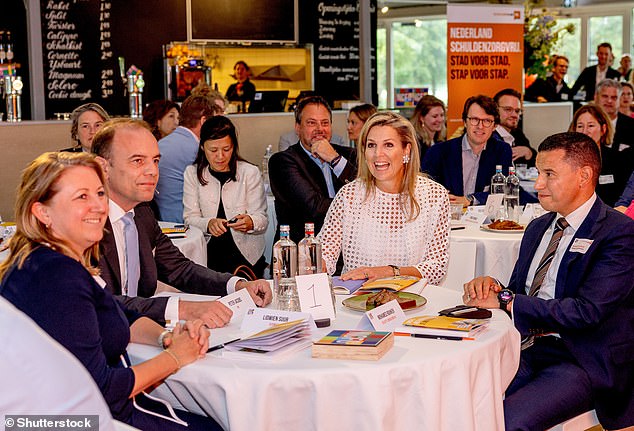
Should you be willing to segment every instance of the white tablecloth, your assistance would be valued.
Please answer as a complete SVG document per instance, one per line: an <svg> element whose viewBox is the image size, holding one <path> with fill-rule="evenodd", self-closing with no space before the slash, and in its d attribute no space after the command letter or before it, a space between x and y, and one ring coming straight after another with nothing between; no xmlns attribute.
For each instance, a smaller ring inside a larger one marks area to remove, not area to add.
<svg viewBox="0 0 634 431"><path fill-rule="evenodd" d="M207 243L202 231L191 225L185 234L186 238L171 238L172 241L186 257L198 264L207 267ZM172 227L177 224L163 221L159 221L159 225L163 228L168 227Z"/></svg>
<svg viewBox="0 0 634 431"><path fill-rule="evenodd" d="M300 352L285 362L266 364L221 359L221 351L210 353L203 359L180 370L153 393L197 413L210 415L226 429L233 431L274 430L462 430L503 430L503 393L515 374L519 360L520 337L507 316L501 310L495 310L489 329L474 341L451 341L396 337L394 348L378 362L318 359L310 358L310 348ZM424 308L408 312L408 315L435 314L438 310L460 303L460 292L429 286L422 293L430 301ZM333 329L354 329L363 314L343 309L339 304L337 319L332 327L318 330L316 339ZM159 347L130 344L129 351L133 363L147 359L159 353Z"/></svg>
<svg viewBox="0 0 634 431"><path fill-rule="evenodd" d="M523 233L501 233L482 231L478 225L470 223L466 223L466 229L462 230L452 230L450 233L450 242L475 242L477 246L475 276L481 276L488 275L496 278L506 285L508 284L513 269L519 253L519 249Z"/></svg>

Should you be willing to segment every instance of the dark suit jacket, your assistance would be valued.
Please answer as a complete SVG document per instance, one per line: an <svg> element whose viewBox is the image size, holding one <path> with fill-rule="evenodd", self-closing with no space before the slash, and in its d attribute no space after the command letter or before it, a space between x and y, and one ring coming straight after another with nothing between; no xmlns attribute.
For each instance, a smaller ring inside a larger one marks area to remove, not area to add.
<svg viewBox="0 0 634 431"><path fill-rule="evenodd" d="M167 236L163 234L148 204L144 202L135 208L135 222L137 227L139 239L140 265L141 269L137 297L119 296L118 298L129 308L137 311L150 317L157 322L164 322L164 313L168 298L150 298L155 292L157 284L157 279L185 292L191 293L213 295L227 295L226 284L232 274L219 273L197 264L186 258ZM122 291L120 267L115 241L109 219L106 223L104 236L100 244L101 256L99 263L102 278L106 281L108 289L115 295L121 295Z"/></svg>
<svg viewBox="0 0 634 431"><path fill-rule="evenodd" d="M570 91L572 99L582 87L585 89L586 93L585 101L590 101L594 99L596 84L596 75L597 65L593 65L585 68L581 73ZM616 70L608 66L606 73L606 79L620 79L620 73Z"/></svg>
<svg viewBox="0 0 634 431"><path fill-rule="evenodd" d="M285 150L272 155L269 162L269 174L271 189L275 198L275 207L278 224L276 236L279 237L279 226L287 223L290 227L290 237L297 244L304 236L304 223L312 221L315 225L315 233L319 232L323 224L325 216L332 201L328 194L325 178L320 168L306 153L301 146L300 142ZM347 164L339 178L331 172L335 193L345 184L355 179L357 174L356 155L354 149L333 144L334 149L341 155L347 159Z"/></svg>
<svg viewBox="0 0 634 431"><path fill-rule="evenodd" d="M422 171L447 188L451 194L464 197L462 163L462 136L442 143L436 144L429 148L426 154L421 167ZM497 139L492 136L488 141L485 148L481 153L475 188L474 196L480 204L484 204L489 194L491 179L495 173L495 165L502 165L504 174L508 176L508 168L512 162L512 153L511 148L507 143Z"/></svg>
<svg viewBox="0 0 634 431"><path fill-rule="evenodd" d="M526 147L530 150L532 155L528 161L526 158L522 157L514 161L514 163L524 163L531 167L535 166L535 161L537 152L530 144L528 139L520 128L518 127L511 132L511 134L515 139L514 146L520 147ZM493 135L496 139L500 141L504 141L502 137L497 130L494 130Z"/></svg>
<svg viewBox="0 0 634 431"><path fill-rule="evenodd" d="M618 113L615 135L611 148L601 146L602 164L601 175L597 189L597 193L606 204L610 206L614 206L623 192L634 167L634 119L620 113Z"/></svg>
<svg viewBox="0 0 634 431"><path fill-rule="evenodd" d="M632 397L634 385L634 221L608 207L598 198L591 210L575 235L578 239L589 239L593 241L585 253L568 251L564 254L556 279L555 299L547 300L525 295L525 288L528 271L541 239L556 215L549 213L533 221L527 228L520 247L520 253L511 278L509 288L517 293L513 305L514 324L523 337L532 333L558 332L566 346L582 368L587 372L595 391L596 409L598 417L605 426L604 418L630 417L634 422L634 401ZM622 427L609 425L610 429Z"/></svg>
<svg viewBox="0 0 634 431"><path fill-rule="evenodd" d="M537 98L540 96L545 98L549 102L555 102L572 100L570 93L570 89L564 80L561 91L557 92L557 83L552 76L549 76L545 79L537 79L531 86L526 89L525 99L526 101L537 102ZM565 94L565 98L561 97Z"/></svg>

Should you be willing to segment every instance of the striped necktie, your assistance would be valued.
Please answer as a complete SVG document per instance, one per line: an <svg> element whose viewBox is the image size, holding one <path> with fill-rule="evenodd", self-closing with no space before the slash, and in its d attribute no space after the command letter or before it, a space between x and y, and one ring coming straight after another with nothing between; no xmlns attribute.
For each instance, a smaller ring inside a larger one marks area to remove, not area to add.
<svg viewBox="0 0 634 431"><path fill-rule="evenodd" d="M564 217L560 217L557 221L551 238L547 248L539 264L534 277L529 293L530 296L537 296L556 252L564 231L569 225Z"/></svg>
<svg viewBox="0 0 634 431"><path fill-rule="evenodd" d="M140 276L140 264L139 249L138 232L131 212L127 212L121 219L124 224L125 252L126 258L126 270L127 274L126 281L126 294L131 297L136 297L138 290L138 283Z"/></svg>
<svg viewBox="0 0 634 431"><path fill-rule="evenodd" d="M560 217L557 221L551 238L547 248L539 264L534 277L529 293L530 296L537 296L556 252L564 231L569 224L564 217ZM535 340L535 335L529 335L521 341L521 350L524 350L529 347L532 346Z"/></svg>

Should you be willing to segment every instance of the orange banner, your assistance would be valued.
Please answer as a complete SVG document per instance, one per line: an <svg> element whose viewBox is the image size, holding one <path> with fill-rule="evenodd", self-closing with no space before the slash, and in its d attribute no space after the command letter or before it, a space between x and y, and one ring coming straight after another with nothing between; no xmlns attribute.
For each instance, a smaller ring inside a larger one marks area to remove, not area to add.
<svg viewBox="0 0 634 431"><path fill-rule="evenodd" d="M447 5L448 22L447 27L447 72L448 94L447 132L450 137L464 124L461 117L464 103L471 96L482 94L492 97L501 89L512 88L522 93L523 67L523 10L522 6L502 5L491 6L487 5Z"/></svg>

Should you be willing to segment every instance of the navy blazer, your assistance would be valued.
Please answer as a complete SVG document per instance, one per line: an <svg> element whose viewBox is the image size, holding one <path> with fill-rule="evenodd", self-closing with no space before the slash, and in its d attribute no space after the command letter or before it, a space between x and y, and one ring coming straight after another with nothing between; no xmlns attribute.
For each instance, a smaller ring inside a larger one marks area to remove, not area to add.
<svg viewBox="0 0 634 431"><path fill-rule="evenodd" d="M167 298L149 298L156 293L157 279L182 291L190 293L222 296L227 294L226 285L232 274L220 273L195 263L183 255L167 236L163 234L148 204L144 203L135 207L135 223L137 227L139 240L140 265L141 269L137 297L117 296L127 307L146 315L160 323L164 323L164 316ZM120 266L114 237L109 219L107 219L104 236L100 244L101 254L99 265L102 278L106 281L108 289L115 295L121 295L122 291Z"/></svg>
<svg viewBox="0 0 634 431"><path fill-rule="evenodd" d="M555 217L556 213L549 213L535 220L528 225L521 244L519 256L512 275L509 288L517 293L513 305L513 317L516 328L524 336L531 334L550 332L558 332L567 348L588 375L595 391L595 407L599 418L603 424L605 418L627 417L634 421L634 400L632 396L634 385L634 221L610 208L598 198L576 233L560 264L556 277L555 299L547 300L526 295L525 287L528 271L541 239ZM576 239L588 239L593 241L585 253L569 251Z"/></svg>
<svg viewBox="0 0 634 431"><path fill-rule="evenodd" d="M464 196L462 164L462 142L463 136L445 142L436 144L428 149L420 169L448 189L450 194L457 196ZM502 165L504 174L508 176L508 167L512 165L512 151L509 144L491 137L487 142L486 147L481 154L477 175L474 196L480 204L484 204L489 194L491 179L495 173L495 165Z"/></svg>
<svg viewBox="0 0 634 431"><path fill-rule="evenodd" d="M271 189L275 199L275 207L278 224L275 238L279 237L279 225L286 224L290 226L290 237L297 244L304 236L304 222L314 222L316 235L320 230L332 200L329 196L326 181L320 168L306 153L299 142L284 151L278 152L272 155L269 162L269 173ZM343 170L342 174L338 177L331 172L335 193L344 185L356 178L357 169L356 155L354 149L333 144L334 149L341 155L347 159L347 164Z"/></svg>
<svg viewBox="0 0 634 431"><path fill-rule="evenodd" d="M570 91L571 98L573 98L582 87L585 89L586 93L585 101L591 101L594 99L596 87L596 75L597 65L593 65L585 68L578 77ZM606 78L620 80L620 73L616 70L608 66L606 73Z"/></svg>

